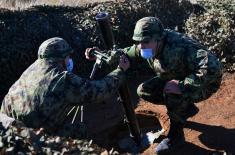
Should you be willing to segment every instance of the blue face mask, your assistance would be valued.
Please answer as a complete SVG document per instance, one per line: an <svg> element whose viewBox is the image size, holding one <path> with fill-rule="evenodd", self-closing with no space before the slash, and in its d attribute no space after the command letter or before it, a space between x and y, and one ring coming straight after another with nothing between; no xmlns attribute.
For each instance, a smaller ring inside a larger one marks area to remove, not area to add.
<svg viewBox="0 0 235 155"><path fill-rule="evenodd" d="M153 53L152 49L150 48L146 49L141 49L140 54L141 54L141 58L142 57L145 59L149 59L153 57L154 56Z"/></svg>
<svg viewBox="0 0 235 155"><path fill-rule="evenodd" d="M72 72L73 68L73 61L70 57L69 60L66 66L67 70L67 71Z"/></svg>

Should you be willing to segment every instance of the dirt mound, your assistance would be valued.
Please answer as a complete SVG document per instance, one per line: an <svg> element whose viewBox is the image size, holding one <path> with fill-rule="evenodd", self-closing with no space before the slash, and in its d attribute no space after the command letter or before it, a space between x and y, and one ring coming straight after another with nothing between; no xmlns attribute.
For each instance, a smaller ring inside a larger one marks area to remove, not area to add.
<svg viewBox="0 0 235 155"><path fill-rule="evenodd" d="M80 139L68 137L56 136L49 135L46 133L41 129L35 129L27 128L23 126L12 126L7 130L2 130L2 127L0 123L0 155L9 154L62 154L74 154L72 153L80 154L99 154L105 150L96 145L92 143L92 140L90 141L84 139Z"/></svg>

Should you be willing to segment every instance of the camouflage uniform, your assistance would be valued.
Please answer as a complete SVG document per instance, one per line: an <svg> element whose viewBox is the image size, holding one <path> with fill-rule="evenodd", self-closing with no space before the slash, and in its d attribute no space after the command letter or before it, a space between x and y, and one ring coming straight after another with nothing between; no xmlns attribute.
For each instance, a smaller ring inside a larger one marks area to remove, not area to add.
<svg viewBox="0 0 235 155"><path fill-rule="evenodd" d="M205 99L218 89L221 81L222 73L222 65L213 54L200 44L194 40L174 31L163 29L163 27L159 21L155 22L154 26L152 22L148 23L150 17L146 17L142 19L142 22L137 22L134 33L133 40L138 41L149 39L148 36L154 37L157 40L163 40L163 44L155 57L150 59L143 59L140 54L140 49L138 49L136 45L126 48L125 51L129 56L132 61L131 67L138 65L139 61L147 61L148 66L156 73L156 76L140 85L137 90L138 95L145 100L155 103L162 103L163 100L168 110L168 114L172 120L183 122L187 119L187 110L190 105L201 100ZM174 79L179 81L179 86L182 92L182 95L167 94L163 94L163 90L166 83L167 82ZM158 20L156 17L154 20Z"/></svg>
<svg viewBox="0 0 235 155"><path fill-rule="evenodd" d="M124 72L120 69L116 69L101 80L91 80L79 77L71 72L66 71L63 65L66 57L71 53L72 49L64 39L55 37L47 40L39 47L38 58L31 66L27 68L21 76L13 85L9 90L8 94L5 97L2 104L1 111L2 112L16 119L23 121L27 126L36 128L41 127L53 129L61 125L64 121L69 110L75 105L80 105L87 104L104 100L114 94L122 81L124 77Z"/></svg>

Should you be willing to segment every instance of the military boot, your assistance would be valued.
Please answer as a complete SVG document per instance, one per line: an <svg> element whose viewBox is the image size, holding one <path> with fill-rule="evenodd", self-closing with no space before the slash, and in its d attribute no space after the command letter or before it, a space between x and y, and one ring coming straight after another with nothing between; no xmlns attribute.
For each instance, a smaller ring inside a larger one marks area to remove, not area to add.
<svg viewBox="0 0 235 155"><path fill-rule="evenodd" d="M159 155L163 154L168 153L178 148L184 144L185 140L184 138L183 127L185 125L179 122L171 121L170 128L170 130L166 138L164 139L157 145L156 150L157 155Z"/></svg>
<svg viewBox="0 0 235 155"><path fill-rule="evenodd" d="M186 120L191 117L195 116L199 111L199 109L195 106L196 105L192 103L188 105L185 111L185 114L183 116L184 119Z"/></svg>

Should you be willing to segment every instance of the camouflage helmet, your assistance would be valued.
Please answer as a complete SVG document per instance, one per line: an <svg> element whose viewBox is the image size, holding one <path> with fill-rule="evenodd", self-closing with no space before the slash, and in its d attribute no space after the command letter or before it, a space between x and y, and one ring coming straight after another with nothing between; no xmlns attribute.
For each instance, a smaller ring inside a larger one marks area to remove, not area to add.
<svg viewBox="0 0 235 155"><path fill-rule="evenodd" d="M64 39L57 37L53 37L55 38L51 38L43 42L40 46L38 52L38 57L42 59L63 59L71 53L73 52L71 47L70 46Z"/></svg>
<svg viewBox="0 0 235 155"><path fill-rule="evenodd" d="M145 17L139 20L138 20L135 26L134 33L132 39L136 41L142 41L149 40L153 38L155 38L157 40L161 40L165 34L163 25L159 19L155 17Z"/></svg>

